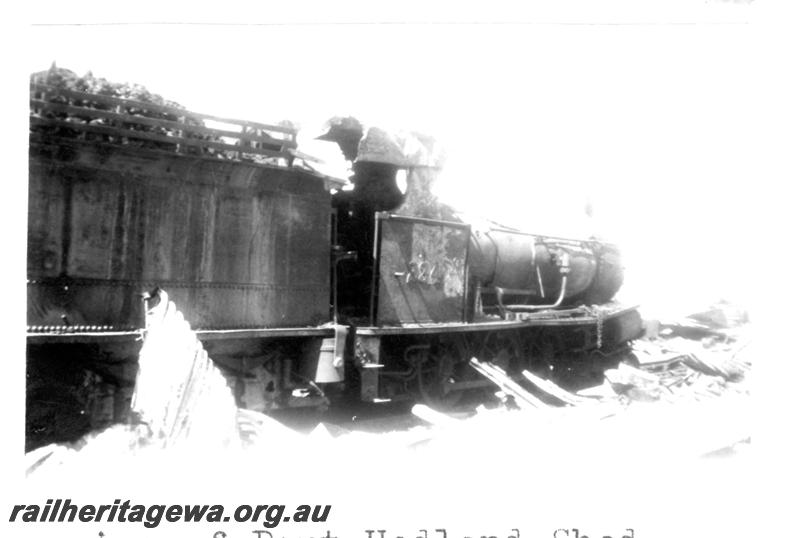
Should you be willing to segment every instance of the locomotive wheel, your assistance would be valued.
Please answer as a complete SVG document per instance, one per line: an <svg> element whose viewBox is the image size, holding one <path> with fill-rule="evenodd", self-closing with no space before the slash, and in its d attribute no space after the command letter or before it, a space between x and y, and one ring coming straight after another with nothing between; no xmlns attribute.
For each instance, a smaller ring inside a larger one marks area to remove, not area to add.
<svg viewBox="0 0 800 538"><path fill-rule="evenodd" d="M525 368L536 375L545 379L550 379L555 359L555 353L556 343L551 339L537 332L532 334L526 335L523 339L523 364Z"/></svg>
<svg viewBox="0 0 800 538"><path fill-rule="evenodd" d="M519 335L513 331L494 331L482 334L478 334L478 339L473 343L472 350L472 355L482 361L488 361L508 372L520 369L523 354Z"/></svg>
<svg viewBox="0 0 800 538"><path fill-rule="evenodd" d="M452 410L463 399L464 390L447 391L448 385L455 381L462 380L466 365L465 358L465 347L456 340L439 342L429 350L428 360L422 364L418 373L419 385L419 390L424 402L429 406L440 411Z"/></svg>

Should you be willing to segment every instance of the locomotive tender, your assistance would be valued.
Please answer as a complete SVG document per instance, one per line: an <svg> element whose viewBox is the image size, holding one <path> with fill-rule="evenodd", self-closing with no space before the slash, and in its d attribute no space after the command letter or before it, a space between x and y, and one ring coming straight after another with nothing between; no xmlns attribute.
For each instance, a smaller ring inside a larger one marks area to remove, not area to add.
<svg viewBox="0 0 800 538"><path fill-rule="evenodd" d="M294 129L190 113L179 108L31 84L31 111L27 279L28 447L46 440L67 440L86 429L125 419L129 407L144 316L142 294L158 287L167 291L227 377L240 405L261 411L326 403L338 396L376 402L418 397L445 406L486 385L467 365L471 357L490 360L513 373L526 368L562 382L578 383L619 358L619 350L640 333L641 321L636 310L611 301L623 281L619 253L613 245L595 240L574 240L532 235L494 224L476 227L437 200L429 190L442 164L434 142L424 137L392 135L348 121L333 122L325 139L336 141L353 165L352 186L313 170L313 158L298 152ZM196 119L217 121L234 128L211 128Z"/></svg>

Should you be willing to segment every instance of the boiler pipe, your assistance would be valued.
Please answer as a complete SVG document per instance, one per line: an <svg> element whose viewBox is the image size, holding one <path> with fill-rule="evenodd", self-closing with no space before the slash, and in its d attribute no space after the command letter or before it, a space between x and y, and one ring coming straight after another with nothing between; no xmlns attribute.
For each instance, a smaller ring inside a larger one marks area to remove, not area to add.
<svg viewBox="0 0 800 538"><path fill-rule="evenodd" d="M567 276L563 274L562 278L560 292L556 302L552 304L542 305L514 305L510 307L503 305L502 301L503 293L509 290L505 288L497 288L497 292L498 302L501 308L506 309L510 309L524 311L535 311L559 307L564 300L567 284Z"/></svg>
<svg viewBox="0 0 800 538"><path fill-rule="evenodd" d="M555 303L546 305L514 305L513 310L534 312L540 310L555 308L561 305L564 299L566 291L568 275L570 271L569 260L569 255L566 253L562 253L559 261L560 271L562 275L560 293ZM497 288L497 297L500 308L504 311L508 309L503 303L502 299L505 288Z"/></svg>

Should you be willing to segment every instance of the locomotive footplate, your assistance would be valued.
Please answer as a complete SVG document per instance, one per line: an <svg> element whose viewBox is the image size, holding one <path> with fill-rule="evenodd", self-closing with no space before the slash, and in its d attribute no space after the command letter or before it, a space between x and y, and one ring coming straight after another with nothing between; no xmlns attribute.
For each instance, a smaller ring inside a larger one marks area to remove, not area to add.
<svg viewBox="0 0 800 538"><path fill-rule="evenodd" d="M509 320L489 318L466 323L456 322L377 327L357 327L355 331L354 362L360 377L360 396L363 401L382 402L419 396L439 403L457 400L455 394L487 386L485 380L475 378L467 363L471 357L492 361L515 376L526 369L552 379L567 375L602 375L602 369L609 366L621 351L627 351L627 343L641 335L642 326L637 307L613 304L600 307L586 307L538 312Z"/></svg>

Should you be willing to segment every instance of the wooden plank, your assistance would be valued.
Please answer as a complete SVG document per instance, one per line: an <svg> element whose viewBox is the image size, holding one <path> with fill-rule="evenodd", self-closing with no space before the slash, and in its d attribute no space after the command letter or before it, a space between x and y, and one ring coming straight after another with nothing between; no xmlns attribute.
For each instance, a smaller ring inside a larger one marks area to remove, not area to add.
<svg viewBox="0 0 800 538"><path fill-rule="evenodd" d="M538 408L543 407L549 407L547 404L528 391L511 378L505 371L498 366L490 362L482 363L483 367L492 372L508 386L512 388L516 394L518 394L522 397L529 403Z"/></svg>
<svg viewBox="0 0 800 538"><path fill-rule="evenodd" d="M110 111L75 106L32 99L30 103L32 108L94 118L99 118L131 124L137 124L198 133L214 136L221 136L259 143L264 143L279 147L296 147L296 142L273 138L268 135L264 136L248 133L244 134L240 131L231 131L187 124L179 122L129 114L122 114Z"/></svg>
<svg viewBox="0 0 800 538"><path fill-rule="evenodd" d="M449 426L457 423L458 421L447 415L422 404L415 404L412 408L412 414L433 425L440 426Z"/></svg>
<svg viewBox="0 0 800 538"><path fill-rule="evenodd" d="M112 106L122 106L140 108L152 111L157 111L178 116L192 116L219 122L246 126L258 129L269 130L289 134L296 136L297 131L291 128L255 122L227 118L194 112L166 105L161 105L116 97L89 93L38 84L31 84L31 92L42 92L51 95L60 96L92 102L106 104Z"/></svg>
<svg viewBox="0 0 800 538"><path fill-rule="evenodd" d="M529 392L524 389L507 376L502 370L487 362L482 362L473 357L470 361L470 365L476 370L498 386L506 394L514 397L515 402L522 408L539 409L548 407L545 403L539 400Z"/></svg>
<svg viewBox="0 0 800 538"><path fill-rule="evenodd" d="M173 137L151 133L105 126L91 125L60 120L44 119L31 117L31 124L61 127L67 129L111 136L140 139L177 145L187 145L197 147L215 149L226 151L240 152L246 154L254 154L284 158L292 158L291 153L257 148L245 148L241 146L181 137Z"/></svg>
<svg viewBox="0 0 800 538"><path fill-rule="evenodd" d="M592 399L573 394L565 390L548 380L543 379L530 372L524 369L521 374L538 388L544 392L569 405L576 406L585 403L597 403L597 400Z"/></svg>

